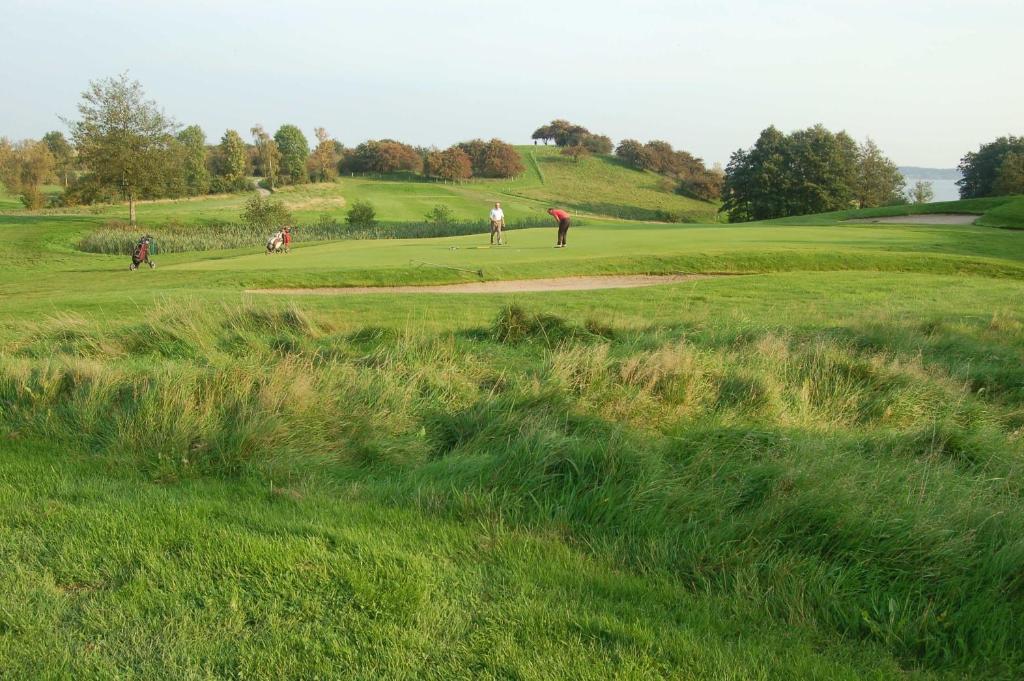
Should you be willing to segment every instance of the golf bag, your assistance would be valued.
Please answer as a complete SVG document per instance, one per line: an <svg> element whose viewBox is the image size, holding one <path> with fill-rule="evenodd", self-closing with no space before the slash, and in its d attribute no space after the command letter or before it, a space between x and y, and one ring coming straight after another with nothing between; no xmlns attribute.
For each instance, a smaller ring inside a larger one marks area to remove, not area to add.
<svg viewBox="0 0 1024 681"><path fill-rule="evenodd" d="M282 231L276 231L268 240L266 246L266 254L278 253L281 251L284 245L284 237Z"/></svg>
<svg viewBox="0 0 1024 681"><path fill-rule="evenodd" d="M151 269L155 268L156 264L149 259L149 254L152 243L152 237L147 235L142 237L136 245L132 255L132 262L130 266L131 271L137 270L141 263L147 263Z"/></svg>

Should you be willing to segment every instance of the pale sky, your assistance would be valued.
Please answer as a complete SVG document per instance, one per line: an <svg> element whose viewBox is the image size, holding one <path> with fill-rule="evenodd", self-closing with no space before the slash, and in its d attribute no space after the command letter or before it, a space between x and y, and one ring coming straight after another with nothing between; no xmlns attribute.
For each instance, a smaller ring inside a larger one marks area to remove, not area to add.
<svg viewBox="0 0 1024 681"><path fill-rule="evenodd" d="M0 66L4 87L0 102L0 136L35 137L62 127L58 115L71 116L89 80L128 71L167 112L183 124L199 123L213 142L230 126L245 136L257 121L272 131L284 122L298 124L312 140L314 126L322 126L347 145L387 136L414 144L443 146L472 137L497 137L525 144L536 126L560 116L614 138L664 139L711 162L725 162L734 149L751 146L760 130L772 123L786 131L819 123L862 139L869 134L897 164L950 167L967 151L1002 134L1024 134L1024 90L1019 81L1024 0L920 0L691 2L684 0L585 1L387 0L292 1L0 0Z"/></svg>

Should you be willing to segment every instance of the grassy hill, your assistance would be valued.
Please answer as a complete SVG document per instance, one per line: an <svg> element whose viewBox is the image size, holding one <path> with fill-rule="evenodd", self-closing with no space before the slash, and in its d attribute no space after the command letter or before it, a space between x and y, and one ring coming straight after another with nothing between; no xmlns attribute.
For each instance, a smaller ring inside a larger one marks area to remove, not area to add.
<svg viewBox="0 0 1024 681"><path fill-rule="evenodd" d="M854 212L742 225L666 225L593 219L569 231L569 249L555 250L553 228L513 231L505 248L486 248L486 234L432 239L302 243L289 255L267 257L254 248L160 255L158 269L129 273L125 257L79 253L76 240L109 219L104 209L66 214L0 214L0 514L0 676L99 678L311 678L741 678L900 679L1019 678L1024 672L1024 550L1024 369L1024 232L980 225L844 224ZM552 155L530 179L461 185L358 178L280 192L302 216L344 210L342 202L369 196L390 219L416 219L437 200L473 218L486 195L499 194L513 216L538 212L563 162ZM269 296L246 293L247 288L466 281L479 268L490 279L609 273L725 272L740 274L641 289L474 295ZM199 223L237 212L242 196L145 204L141 218ZM942 208L1013 221L1019 197ZM634 172L594 159L591 178Z"/></svg>

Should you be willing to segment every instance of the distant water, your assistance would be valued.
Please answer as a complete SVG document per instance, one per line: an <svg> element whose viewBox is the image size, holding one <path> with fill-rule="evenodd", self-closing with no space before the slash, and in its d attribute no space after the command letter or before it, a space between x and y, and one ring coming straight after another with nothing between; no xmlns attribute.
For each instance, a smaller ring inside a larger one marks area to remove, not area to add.
<svg viewBox="0 0 1024 681"><path fill-rule="evenodd" d="M907 167L901 167L900 169L906 180L906 187L908 192L917 181L931 182L934 195L934 201L950 201L959 199L959 191L956 182L961 176L956 168L946 169Z"/></svg>
<svg viewBox="0 0 1024 681"><path fill-rule="evenodd" d="M951 201L959 199L959 194L958 187L955 180L936 180L924 178L920 178L906 177L906 188L909 191L919 179L927 182L931 182L933 191L935 195L933 201Z"/></svg>

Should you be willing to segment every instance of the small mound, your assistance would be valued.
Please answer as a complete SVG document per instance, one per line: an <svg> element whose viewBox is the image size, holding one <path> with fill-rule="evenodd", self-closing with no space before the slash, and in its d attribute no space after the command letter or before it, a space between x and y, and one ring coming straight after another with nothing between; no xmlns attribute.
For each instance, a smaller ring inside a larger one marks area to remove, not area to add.
<svg viewBox="0 0 1024 681"><path fill-rule="evenodd" d="M910 224L934 224L957 225L962 224L967 225L972 224L981 216L977 214L953 213L933 213L931 214L920 214L852 219L842 221L846 223L869 223Z"/></svg>
<svg viewBox="0 0 1024 681"><path fill-rule="evenodd" d="M246 293L294 295L349 295L379 293L507 293L584 290L643 287L704 279L720 275L698 274L676 274L672 275L625 275L579 276L539 279L474 282L440 285L375 287L292 288L247 289Z"/></svg>

